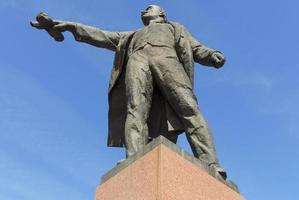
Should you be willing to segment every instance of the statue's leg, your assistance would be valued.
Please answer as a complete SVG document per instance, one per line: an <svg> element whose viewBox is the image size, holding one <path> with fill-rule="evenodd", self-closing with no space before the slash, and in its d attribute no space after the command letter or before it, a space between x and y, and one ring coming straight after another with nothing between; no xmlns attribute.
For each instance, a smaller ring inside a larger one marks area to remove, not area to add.
<svg viewBox="0 0 299 200"><path fill-rule="evenodd" d="M182 65L178 60L174 52L171 52L171 49L167 48L163 48L152 52L154 53L160 51L160 57L156 54L155 59L149 60L153 76L158 86L169 103L180 118L185 127L185 131L195 157L197 157L208 165L218 165L215 148L211 133L205 120L202 115L198 106L196 98L193 91L191 82Z"/></svg>
<svg viewBox="0 0 299 200"><path fill-rule="evenodd" d="M125 124L125 140L126 144L127 156L131 156L141 149L147 144L148 136L148 132L147 121L151 104L153 91L153 82L152 77L147 60L147 56L140 50L131 55L128 61L126 68L125 84L126 86L127 110L127 116Z"/></svg>

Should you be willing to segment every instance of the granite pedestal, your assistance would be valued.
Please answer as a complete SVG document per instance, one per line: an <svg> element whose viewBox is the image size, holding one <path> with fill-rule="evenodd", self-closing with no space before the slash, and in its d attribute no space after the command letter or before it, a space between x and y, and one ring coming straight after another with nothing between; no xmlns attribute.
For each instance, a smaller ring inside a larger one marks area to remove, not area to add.
<svg viewBox="0 0 299 200"><path fill-rule="evenodd" d="M147 145L143 150L120 164L103 176L101 185L96 189L95 200L245 200L242 196L223 183L219 181L209 174L209 169L198 160L163 137L160 136Z"/></svg>

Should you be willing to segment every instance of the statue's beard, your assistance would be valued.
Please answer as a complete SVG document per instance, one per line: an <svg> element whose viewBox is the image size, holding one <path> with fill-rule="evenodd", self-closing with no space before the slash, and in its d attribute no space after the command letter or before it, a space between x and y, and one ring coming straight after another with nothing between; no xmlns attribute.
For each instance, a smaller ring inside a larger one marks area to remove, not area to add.
<svg viewBox="0 0 299 200"><path fill-rule="evenodd" d="M152 21L160 22L161 23L165 22L165 19L161 17L153 16L146 16L142 15L141 17L142 21L145 26L150 25L148 24Z"/></svg>
<svg viewBox="0 0 299 200"><path fill-rule="evenodd" d="M141 16L142 21L145 26L147 26L150 22L152 19L152 17L148 16Z"/></svg>

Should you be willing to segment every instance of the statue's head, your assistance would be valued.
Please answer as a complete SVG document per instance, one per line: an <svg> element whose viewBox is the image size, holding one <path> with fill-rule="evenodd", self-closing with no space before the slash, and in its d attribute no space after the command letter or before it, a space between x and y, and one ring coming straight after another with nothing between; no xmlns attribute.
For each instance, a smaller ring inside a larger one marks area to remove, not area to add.
<svg viewBox="0 0 299 200"><path fill-rule="evenodd" d="M166 14L165 12L160 6L156 5L149 5L145 10L141 11L141 18L143 22L143 23L146 27L150 22L151 21L162 22L166 22Z"/></svg>

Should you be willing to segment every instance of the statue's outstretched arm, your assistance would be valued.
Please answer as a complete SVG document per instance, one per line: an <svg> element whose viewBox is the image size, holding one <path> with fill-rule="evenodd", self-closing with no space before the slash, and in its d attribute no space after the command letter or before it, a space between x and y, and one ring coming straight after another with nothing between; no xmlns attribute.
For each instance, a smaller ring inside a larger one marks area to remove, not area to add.
<svg viewBox="0 0 299 200"><path fill-rule="evenodd" d="M85 25L78 23L59 20L54 20L48 17L47 13L40 13L36 16L37 21L30 22L32 26L39 29L44 29L57 41L63 41L64 39L62 32L68 31L72 33L77 41L87 43L96 47L105 48L110 50L115 51L118 44L121 38L130 33L131 32L114 32L104 31L98 28L93 27Z"/></svg>
<svg viewBox="0 0 299 200"><path fill-rule="evenodd" d="M73 26L71 33L72 32L76 40L77 41L87 43L94 46L102 48L105 48L111 50L115 52L121 38L128 34L130 34L130 32L115 32L105 31L98 28L85 25L77 23L76 22Z"/></svg>

